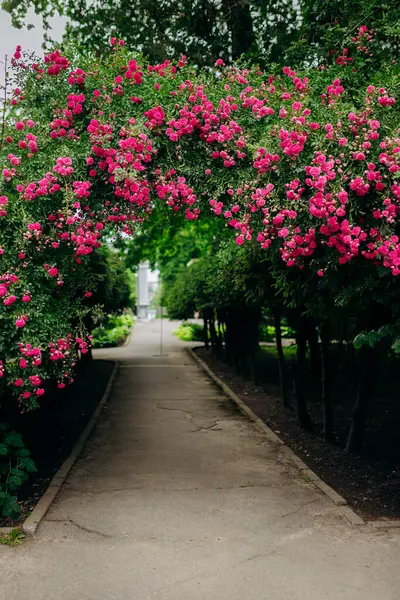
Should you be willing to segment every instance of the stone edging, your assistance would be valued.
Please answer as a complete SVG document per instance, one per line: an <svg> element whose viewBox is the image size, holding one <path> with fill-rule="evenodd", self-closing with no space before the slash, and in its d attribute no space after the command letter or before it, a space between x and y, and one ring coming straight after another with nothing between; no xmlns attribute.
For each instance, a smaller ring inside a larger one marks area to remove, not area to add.
<svg viewBox="0 0 400 600"><path fill-rule="evenodd" d="M58 494L70 471L75 463L81 452L108 399L119 367L119 363L115 362L113 370L104 393L101 399L88 423L76 442L69 456L64 462L54 476L45 492L20 528L26 535L35 535L38 527ZM4 527L0 529L0 534L7 534L19 527Z"/></svg>
<svg viewBox="0 0 400 600"><path fill-rule="evenodd" d="M286 445L284 441L271 430L241 399L224 383L194 351L193 348L185 348L188 353L201 367L209 376L251 421L253 421L257 428L264 433L271 442L282 446L282 451L291 462L298 468L300 473L311 483L327 496L339 509L345 518L349 521L351 525L364 525L365 521L348 506L346 500L332 488L327 484L311 469ZM384 523L379 521L381 523L380 527L386 527Z"/></svg>
<svg viewBox="0 0 400 600"><path fill-rule="evenodd" d="M127 337L127 338L124 343L121 347L125 347L129 345L132 337L136 321L136 317L134 317L134 321L129 333Z"/></svg>

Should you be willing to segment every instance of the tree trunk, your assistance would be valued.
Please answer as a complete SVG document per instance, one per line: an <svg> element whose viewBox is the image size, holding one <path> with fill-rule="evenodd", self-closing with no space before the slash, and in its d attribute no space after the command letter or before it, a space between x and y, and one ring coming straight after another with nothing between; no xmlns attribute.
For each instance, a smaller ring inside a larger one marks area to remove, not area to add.
<svg viewBox="0 0 400 600"><path fill-rule="evenodd" d="M234 60L250 50L254 40L253 22L249 2L249 0L223 0L222 7L227 24L231 34L232 48L232 59Z"/></svg>
<svg viewBox="0 0 400 600"><path fill-rule="evenodd" d="M217 350L217 335L216 331L215 324L214 316L210 316L210 333L212 349L215 351Z"/></svg>
<svg viewBox="0 0 400 600"><path fill-rule="evenodd" d="M307 345L307 326L305 317L301 317L299 323L296 333L297 351L295 373L295 386L296 398L298 417L301 428L308 431L312 431L313 427L307 406L305 385L306 381L307 369L306 353Z"/></svg>
<svg viewBox="0 0 400 600"><path fill-rule="evenodd" d="M334 435L333 418L332 395L333 378L332 369L332 358L330 354L330 327L329 322L324 322L321 328L320 334L321 340L321 377L323 416L323 434L326 442L333 442L335 438Z"/></svg>
<svg viewBox="0 0 400 600"><path fill-rule="evenodd" d="M346 453L357 453L362 451L364 436L370 400L373 392L377 367L377 363L378 353L376 348L367 347L363 349L364 356L362 372L358 390L357 398L352 417L352 421L347 441L346 448Z"/></svg>
<svg viewBox="0 0 400 600"><path fill-rule="evenodd" d="M224 360L223 343L223 335L221 327L222 323L221 322L221 316L217 311L217 331L216 335L217 335L216 339L217 347L217 355L220 360Z"/></svg>
<svg viewBox="0 0 400 600"><path fill-rule="evenodd" d="M256 349L253 349L250 354L250 364L251 378L256 385L258 385L258 381L257 360L257 353Z"/></svg>
<svg viewBox="0 0 400 600"><path fill-rule="evenodd" d="M241 373L244 379L249 379L248 359L248 355L247 348L245 347L240 350L240 351Z"/></svg>
<svg viewBox="0 0 400 600"><path fill-rule="evenodd" d="M229 314L226 315L225 326L224 339L225 345L225 349L226 359L229 365L233 365L232 345L231 342L231 322L229 316Z"/></svg>
<svg viewBox="0 0 400 600"><path fill-rule="evenodd" d="M314 377L318 377L320 373L320 352L318 339L318 335L314 319L310 318L305 318L305 322L307 330L307 338L310 351L310 355L311 371Z"/></svg>
<svg viewBox="0 0 400 600"><path fill-rule="evenodd" d="M274 319L275 332L276 346L278 358L279 373L279 377L281 396L283 403L284 407L289 407L290 405L286 383L286 372L285 361L282 343L281 321L281 317L278 311L275 311L273 315Z"/></svg>
<svg viewBox="0 0 400 600"><path fill-rule="evenodd" d="M208 329L207 320L206 318L203 318L204 328L203 326L204 336L204 343L207 350L209 347Z"/></svg>

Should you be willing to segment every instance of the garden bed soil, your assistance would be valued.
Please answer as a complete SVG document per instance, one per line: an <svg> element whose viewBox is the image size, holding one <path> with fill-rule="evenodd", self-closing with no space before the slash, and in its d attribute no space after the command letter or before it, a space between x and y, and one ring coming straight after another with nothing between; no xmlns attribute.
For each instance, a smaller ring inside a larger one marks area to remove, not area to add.
<svg viewBox="0 0 400 600"><path fill-rule="evenodd" d="M19 492L21 514L17 521L6 519L0 522L0 526L18 526L23 522L39 500L47 488L51 480L62 464L70 454L75 443L86 426L100 401L104 393L113 370L114 365L113 361L93 360L85 364L77 375L77 381L69 387L63 390L57 390L43 397L43 403L39 409L21 416L13 426L22 434L26 446L30 451L37 468L37 472L31 475L28 481Z"/></svg>
<svg viewBox="0 0 400 600"><path fill-rule="evenodd" d="M397 440L400 429L400 405L396 394L390 384L386 394L374 399L365 436L365 449L362 455L349 455L344 453L344 446L350 422L356 389L356 381L347 375L339 383L335 400L335 432L338 440L336 445L324 443L321 432L321 409L310 393L309 402L309 410L315 426L314 433L309 433L299 428L295 409L285 409L280 398L278 383L278 368L277 359L263 355L261 369L268 378L258 385L237 375L233 367L220 360L210 351L201 346L195 350L217 376L221 379L320 477L346 499L349 505L365 519L400 519L400 445Z"/></svg>

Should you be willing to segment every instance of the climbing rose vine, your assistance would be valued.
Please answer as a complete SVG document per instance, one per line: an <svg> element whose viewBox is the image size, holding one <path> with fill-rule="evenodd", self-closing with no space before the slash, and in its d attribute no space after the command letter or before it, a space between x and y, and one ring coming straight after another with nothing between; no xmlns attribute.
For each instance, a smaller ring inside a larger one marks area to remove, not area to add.
<svg viewBox="0 0 400 600"><path fill-rule="evenodd" d="M333 65L299 73L289 67L267 75L255 67L227 66L219 58L213 71L193 69L183 55L179 61L152 65L127 52L122 41L111 39L109 55L102 60L56 49L33 63L25 59L20 46L15 52L7 80L0 139L0 380L4 389L15 391L22 410L38 405L48 379L55 379L60 388L71 382L78 355L87 352L91 341L84 324L90 310L89 299L97 287L91 259L102 243L103 233L115 230L131 235L147 219L158 202L192 220L211 212L225 220L240 246L252 239L290 268L310 269L321 277L357 261L398 276L400 272L400 248L398 225L400 198L400 133L395 91L399 68L394 64L379 74L369 69L369 80L365 80L365 63L372 60L373 33L363 26Z"/></svg>

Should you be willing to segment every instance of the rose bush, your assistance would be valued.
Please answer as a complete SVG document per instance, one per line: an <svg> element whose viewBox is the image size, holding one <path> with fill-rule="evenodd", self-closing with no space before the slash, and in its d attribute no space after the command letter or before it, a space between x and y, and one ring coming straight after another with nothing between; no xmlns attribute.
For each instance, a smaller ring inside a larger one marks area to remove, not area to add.
<svg viewBox="0 0 400 600"><path fill-rule="evenodd" d="M267 75L254 66L226 65L219 59L212 71L192 68L185 59L149 66L141 57L127 52L122 41L111 39L109 58L100 62L93 56L78 57L73 48L57 49L34 62L25 58L19 46L14 55L6 92L0 138L1 177L0 182L0 372L3 389L14 390L22 410L36 406L44 392L43 381L53 377L61 388L71 381L79 353L86 353L91 340L85 326L97 280L90 265L106 231L114 230L131 235L150 215L158 203L193 220L210 212L225 219L240 245L255 239L275 264L279 261L288 272L297 269L308 274L317 290L320 277L322 289L337 291L337 272L350 273L363 289L371 279L385 278L388 294L396 293L400 264L398 217L400 198L400 140L396 93L399 72L397 63L375 73L371 67L374 36L364 25L331 67L312 67L301 74L288 67Z"/></svg>

